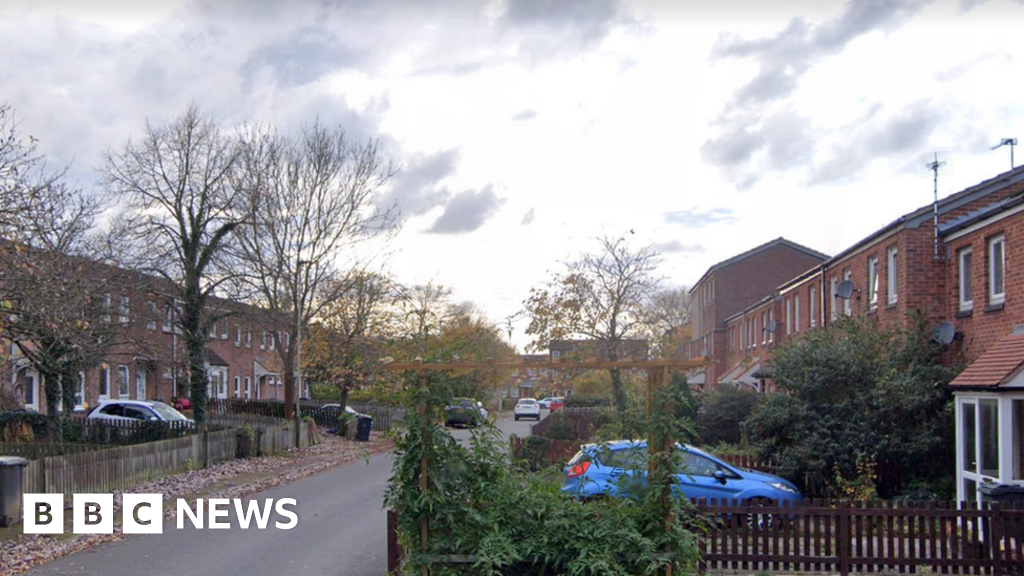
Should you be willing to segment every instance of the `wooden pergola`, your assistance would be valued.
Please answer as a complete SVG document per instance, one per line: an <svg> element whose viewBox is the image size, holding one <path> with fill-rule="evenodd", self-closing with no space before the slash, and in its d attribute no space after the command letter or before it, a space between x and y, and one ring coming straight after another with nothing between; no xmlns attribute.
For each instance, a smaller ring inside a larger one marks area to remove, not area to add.
<svg viewBox="0 0 1024 576"><path fill-rule="evenodd" d="M447 363L417 362L391 362L384 365L383 369L387 371L414 371L420 375L420 386L427 386L428 373L458 370L480 370L489 371L545 368L557 370L630 369L644 370L647 374L646 399L650 407L655 391L665 386L670 381L672 369L689 369L702 367L709 363L705 356L690 360L674 360L670 359L605 361L601 360L567 361L551 360L544 362L451 362ZM650 437L647 445L654 451L670 451L675 441L671 437L663 438ZM427 491L427 473L428 461L425 453L421 460L420 467L419 489L421 493ZM422 550L428 550L428 527L425 519L420 525ZM655 459L650 459L648 473L653 476ZM421 406L417 409L422 416L426 413L426 406ZM665 519L666 525L674 520L669 513ZM666 575L672 576L671 566L667 566ZM424 565L422 575L427 576L428 570ZM661 496L666 500L671 496L667 492Z"/></svg>

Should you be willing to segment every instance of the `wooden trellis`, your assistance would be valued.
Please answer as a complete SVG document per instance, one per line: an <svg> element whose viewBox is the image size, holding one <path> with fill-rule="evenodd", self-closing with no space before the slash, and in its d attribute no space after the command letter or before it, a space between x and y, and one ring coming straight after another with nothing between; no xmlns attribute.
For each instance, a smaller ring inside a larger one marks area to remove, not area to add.
<svg viewBox="0 0 1024 576"><path fill-rule="evenodd" d="M420 374L419 385L425 387L428 382L428 374L432 372L456 371L536 369L540 368L558 370L592 370L597 369L644 370L647 375L646 397L648 406L652 406L655 391L664 387L670 381L672 369L686 369L702 367L707 364L707 358L702 357L686 361L668 359L607 361L597 360L574 361L520 362L459 362L441 363L419 362L391 362L382 368L388 371L412 371ZM669 434L662 438L654 437L654 431L648 439L648 450L654 454L671 450L675 441ZM426 493L428 458L424 452L420 466L419 490ZM421 545L425 553L428 549L428 524L425 518L421 523ZM648 458L648 475L652 477L659 458ZM673 520L670 509L666 507L666 529ZM420 406L417 411L422 415L426 415L426 406ZM661 496L666 502L671 496L667 490ZM666 576L672 576L671 563L666 570ZM424 564L422 574L428 576L428 568ZM428 445L428 438L424 438L424 445ZM670 410L674 407L663 407Z"/></svg>

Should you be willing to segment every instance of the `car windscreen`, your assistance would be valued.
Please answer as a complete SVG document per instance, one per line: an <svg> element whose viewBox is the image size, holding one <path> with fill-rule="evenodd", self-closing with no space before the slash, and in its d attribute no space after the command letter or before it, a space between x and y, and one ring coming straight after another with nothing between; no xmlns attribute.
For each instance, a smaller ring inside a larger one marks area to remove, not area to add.
<svg viewBox="0 0 1024 576"><path fill-rule="evenodd" d="M154 403L149 405L150 408L160 416L163 420L170 421L180 421L187 420L187 418L179 412L166 404L158 403Z"/></svg>
<svg viewBox="0 0 1024 576"><path fill-rule="evenodd" d="M599 448L594 452L593 456L602 466L634 470L646 468L647 449L643 446L619 448L617 449Z"/></svg>

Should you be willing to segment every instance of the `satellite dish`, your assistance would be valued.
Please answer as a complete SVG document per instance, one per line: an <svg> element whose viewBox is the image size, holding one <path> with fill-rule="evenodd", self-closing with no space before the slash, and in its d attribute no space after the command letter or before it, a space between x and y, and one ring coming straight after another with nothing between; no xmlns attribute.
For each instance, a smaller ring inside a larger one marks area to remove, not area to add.
<svg viewBox="0 0 1024 576"><path fill-rule="evenodd" d="M948 321L942 321L933 329L933 340L943 346L948 345L956 338L956 332L954 324Z"/></svg>
<svg viewBox="0 0 1024 576"><path fill-rule="evenodd" d="M852 281L848 280L844 280L838 284L836 288L836 292L835 296L844 299L849 299L853 295L854 287Z"/></svg>
<svg viewBox="0 0 1024 576"><path fill-rule="evenodd" d="M771 333L775 332L780 322L772 320L765 325L764 330Z"/></svg>

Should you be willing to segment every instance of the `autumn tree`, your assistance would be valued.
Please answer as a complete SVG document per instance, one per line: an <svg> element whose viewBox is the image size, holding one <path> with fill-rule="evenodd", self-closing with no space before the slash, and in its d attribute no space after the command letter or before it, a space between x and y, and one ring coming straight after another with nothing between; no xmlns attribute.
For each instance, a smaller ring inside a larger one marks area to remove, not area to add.
<svg viewBox="0 0 1024 576"><path fill-rule="evenodd" d="M225 247L240 224L248 220L246 191L238 185L240 148L236 139L227 135L193 105L172 121L163 125L146 124L141 136L128 140L119 151L106 151L102 173L106 187L123 210L119 223L123 240L133 248L134 261L130 263L149 273L162 276L175 288L167 295L168 305L178 309L177 319L187 352L190 396L196 422L204 422L207 402L206 344L209 327L217 319L209 304L218 290L238 272L225 257Z"/></svg>
<svg viewBox="0 0 1024 576"><path fill-rule="evenodd" d="M286 413L291 414L296 394L296 372L302 328L327 311L335 303L352 296L352 291L367 287L358 265L351 252L355 245L394 231L398 218L397 207L381 203L385 185L394 173L376 141L357 142L349 138L341 127L327 128L318 122L291 136L270 128L253 128L243 137L241 181L248 194L248 210L254 217L239 229L240 280L251 290L252 299L264 312L274 338L281 339L281 333L287 334L285 341L278 341L276 348L282 361Z"/></svg>
<svg viewBox="0 0 1024 576"><path fill-rule="evenodd" d="M341 280L342 286L335 287L342 296L323 308L317 320L309 325L303 351L303 372L313 381L332 384L339 389L342 409L347 405L348 395L355 388L368 384L381 365L380 359L387 354L388 346L395 336L399 325L395 304L399 296L398 286L388 277L378 273L358 271Z"/></svg>
<svg viewBox="0 0 1024 576"><path fill-rule="evenodd" d="M554 339L583 338L592 343L596 357L612 361L622 359L625 340L643 337L649 333L652 324L646 304L658 290L660 280L655 274L661 258L650 246L634 249L622 238L615 239L604 237L599 240L599 250L563 264L563 269L542 287L532 289L524 305L530 320L526 333L534 338L529 348L544 351ZM613 401L618 411L623 412L627 406L627 396L620 371L613 367L610 372Z"/></svg>
<svg viewBox="0 0 1024 576"><path fill-rule="evenodd" d="M686 285L658 290L652 294L646 304L647 310L646 314L649 320L649 339L661 356L669 356L681 345L690 340L691 332L691 315L689 291Z"/></svg>

